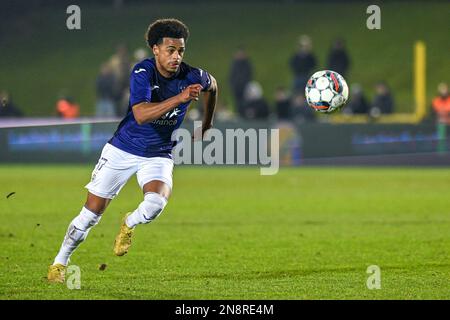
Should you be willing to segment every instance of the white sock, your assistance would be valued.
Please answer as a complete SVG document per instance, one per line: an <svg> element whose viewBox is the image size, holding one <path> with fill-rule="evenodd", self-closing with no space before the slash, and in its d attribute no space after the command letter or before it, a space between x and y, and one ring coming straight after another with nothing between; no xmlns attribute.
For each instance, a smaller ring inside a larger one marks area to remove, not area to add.
<svg viewBox="0 0 450 320"><path fill-rule="evenodd" d="M91 228L99 222L101 215L98 215L83 207L79 215L73 219L69 226L65 236L64 240L58 253L55 259L53 264L61 264L65 266L68 264L70 257L76 248L84 241L88 234Z"/></svg>
<svg viewBox="0 0 450 320"><path fill-rule="evenodd" d="M160 215L167 203L167 199L157 193L151 192L145 193L144 199L133 213L127 217L126 221L126 225L131 228L133 228L139 224L145 224L150 222L157 218Z"/></svg>

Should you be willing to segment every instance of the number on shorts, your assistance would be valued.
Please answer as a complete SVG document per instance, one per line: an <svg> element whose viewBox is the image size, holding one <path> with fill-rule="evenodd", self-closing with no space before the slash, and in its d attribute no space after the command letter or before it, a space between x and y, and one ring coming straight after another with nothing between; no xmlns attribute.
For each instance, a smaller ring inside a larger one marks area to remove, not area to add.
<svg viewBox="0 0 450 320"><path fill-rule="evenodd" d="M95 168L91 178L91 181L94 181L98 172L101 170L108 160L105 158L101 157L98 162Z"/></svg>

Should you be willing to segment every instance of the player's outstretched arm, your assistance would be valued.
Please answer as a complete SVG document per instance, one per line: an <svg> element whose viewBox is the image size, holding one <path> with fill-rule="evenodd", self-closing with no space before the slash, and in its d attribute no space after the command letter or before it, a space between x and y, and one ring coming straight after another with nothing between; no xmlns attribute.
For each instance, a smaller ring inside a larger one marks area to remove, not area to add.
<svg viewBox="0 0 450 320"><path fill-rule="evenodd" d="M187 87L179 94L161 102L155 103L144 102L137 104L132 107L133 114L137 123L140 125L147 123L160 118L161 116L170 111L179 105L183 103L187 102L191 100L198 100L200 92L203 87L199 84L194 84Z"/></svg>
<svg viewBox="0 0 450 320"><path fill-rule="evenodd" d="M208 89L204 93L204 117L202 125L202 136L210 128L211 128L213 124L213 119L217 100L218 92L218 88L216 79L210 74L211 84Z"/></svg>

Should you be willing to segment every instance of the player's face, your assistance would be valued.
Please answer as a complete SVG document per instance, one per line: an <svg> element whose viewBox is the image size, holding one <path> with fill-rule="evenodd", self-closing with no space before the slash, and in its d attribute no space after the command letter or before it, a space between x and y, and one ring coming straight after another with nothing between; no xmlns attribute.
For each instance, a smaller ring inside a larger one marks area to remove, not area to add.
<svg viewBox="0 0 450 320"><path fill-rule="evenodd" d="M163 75L168 76L172 75L177 72L180 65L182 61L185 50L185 43L183 38L178 39L176 38L163 38L162 43L153 47L153 52L158 65L161 70L159 70Z"/></svg>

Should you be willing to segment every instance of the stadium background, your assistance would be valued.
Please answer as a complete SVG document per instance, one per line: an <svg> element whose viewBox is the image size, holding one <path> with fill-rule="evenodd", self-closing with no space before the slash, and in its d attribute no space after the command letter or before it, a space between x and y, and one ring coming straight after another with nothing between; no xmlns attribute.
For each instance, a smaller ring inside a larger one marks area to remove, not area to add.
<svg viewBox="0 0 450 320"><path fill-rule="evenodd" d="M396 113L414 114L415 107L413 76L415 41L423 41L426 46L426 106L428 111L438 83L449 80L448 1L381 2L382 30L366 29L368 2L362 1L245 1L125 1L118 11L110 1L76 1L82 11L82 30L69 31L66 27L68 1L1 1L0 20L0 88L9 90L27 118L19 120L3 120L0 129L0 181L1 250L0 299L83 299L88 298L177 299L220 298L235 299L297 298L366 299L448 299L448 257L450 245L448 129L427 116L419 123L407 120L374 121L326 116L318 123L307 123L295 127L295 139L284 143L288 151L283 163L294 167L283 167L274 177L261 177L256 168L231 166L225 167L180 166L175 173L174 195L164 215L145 232L138 232L134 251L124 260L113 259L110 246L122 213L131 210L142 199L137 186L130 182L108 210L108 214L76 253L72 262L83 267L82 291L51 287L42 279L69 222L84 201L85 191L82 187L88 180L100 149L116 127L117 120L100 121L93 118L95 101L95 80L101 63L113 53L118 43L125 42L131 50L144 46L143 35L150 21L160 17L177 16L189 25L191 33L185 60L213 73L220 84L220 103L233 110L228 74L232 54L237 45L245 44L255 69L255 78L262 84L266 98L272 103L274 89L281 84L290 87L292 80L288 62L300 34L310 34L321 67L335 36L344 37L352 62L348 83L360 82L371 99L376 81L387 80L396 99ZM68 89L80 104L82 118L74 122L55 118L55 103L60 89ZM366 267L373 264L380 265L383 275L383 290L368 290L366 286ZM248 122L238 121L216 121L217 128L273 128L277 121ZM108 266L105 272L99 271L100 263ZM387 165L396 167L380 168L367 165ZM193 128L188 120L184 127Z"/></svg>
<svg viewBox="0 0 450 320"><path fill-rule="evenodd" d="M448 3L428 1L410 3L404 2L383 2L381 31L366 29L366 9L368 5L365 1L340 2L326 0L326 4L296 1L254 1L236 2L230 1L125 1L122 8L115 10L110 1L77 1L82 7L82 29L69 32L65 25L68 1L25 1L17 9L18 1L11 1L14 14L8 14L10 9L2 10L0 41L2 49L0 88L9 88L28 116L47 116L53 113L58 91L67 87L80 103L82 115L88 116L94 114L95 91L94 86L99 67L104 60L112 54L119 43L126 43L131 51L145 45L143 37L148 24L156 18L176 15L188 24L192 33L185 60L194 65L200 65L214 74L221 85L221 101L232 108L232 100L229 93L228 74L232 55L238 45L245 45L254 65L256 79L262 83L267 98L272 101L275 88L279 85L290 86L292 76L287 62L295 50L298 37L302 34L309 34L312 39L315 53L318 57L320 66L324 67L326 56L335 37L344 37L353 64L348 77L350 83L359 82L371 96L373 84L384 79L392 86L398 106L396 112L409 112L413 111L413 47L416 40L423 40L427 46L428 63L427 102L435 93L437 84L448 76L448 54L449 50L447 13ZM51 90L41 90L43 84Z"/></svg>

